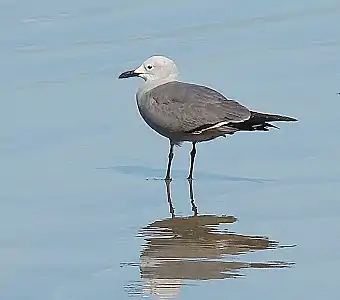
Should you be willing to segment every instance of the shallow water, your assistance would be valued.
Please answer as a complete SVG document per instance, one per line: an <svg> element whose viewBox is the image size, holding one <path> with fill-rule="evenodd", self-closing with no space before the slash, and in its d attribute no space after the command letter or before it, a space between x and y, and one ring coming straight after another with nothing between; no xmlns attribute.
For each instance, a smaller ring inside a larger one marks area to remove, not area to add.
<svg viewBox="0 0 340 300"><path fill-rule="evenodd" d="M340 42L339 33L340 3L328 0L276 2L263 0L252 3L216 1L126 2L102 0L77 3L63 0L57 2L1 0L0 5L0 102L0 155L1 167L0 220L0 299L123 299L146 296L158 298L207 299L292 298L335 299L339 293L340 242L337 237L340 226L340 204L338 194L340 179L339 98ZM300 118L298 123L280 124L280 129L264 133L243 133L199 145L192 194L186 180L190 144L176 149L173 170L174 180L168 188L162 180L152 180L164 176L169 142L151 131L142 121L137 111L134 96L139 79L117 80L121 72L134 67L153 54L167 55L178 63L183 80L209 85L255 110L285 114Z"/></svg>

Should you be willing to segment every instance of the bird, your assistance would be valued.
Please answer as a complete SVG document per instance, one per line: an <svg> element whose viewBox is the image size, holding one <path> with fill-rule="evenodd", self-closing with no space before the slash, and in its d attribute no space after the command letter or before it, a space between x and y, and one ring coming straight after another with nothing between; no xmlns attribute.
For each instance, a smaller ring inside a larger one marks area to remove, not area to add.
<svg viewBox="0 0 340 300"><path fill-rule="evenodd" d="M298 120L292 117L282 115L265 113L254 111L235 100L229 99L221 93L210 87L193 83L180 81L178 68L173 60L167 57L159 55L153 55L136 68L125 71L119 75L118 79L137 77L144 79L136 93L137 106L142 119L156 132L169 140L169 149L166 173L164 180L171 181L171 166L174 156L174 146L180 146L184 142L189 142L193 145L190 154L190 166L187 180L193 180L193 174L195 158L197 151L196 147L197 143L209 141L244 131L267 131L271 128L279 128L271 123L277 121L289 122Z"/></svg>

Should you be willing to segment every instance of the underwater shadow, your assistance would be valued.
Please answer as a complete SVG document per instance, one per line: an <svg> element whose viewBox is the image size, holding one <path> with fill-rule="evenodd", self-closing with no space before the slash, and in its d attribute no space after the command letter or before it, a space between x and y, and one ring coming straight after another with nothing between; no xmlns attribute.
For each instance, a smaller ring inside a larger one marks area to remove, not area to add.
<svg viewBox="0 0 340 300"><path fill-rule="evenodd" d="M234 278L245 276L244 269L279 269L292 267L295 263L280 261L264 261L256 262L240 260L239 255L259 251L296 246L282 246L276 241L264 236L258 236L246 235L230 232L226 227L231 224L237 222L237 218L233 216L199 215L197 206L195 204L193 186L192 181L189 181L189 192L193 215L185 217L176 217L171 196L171 183L166 181L166 193L169 206L170 218L155 221L140 230L139 236L143 237L145 242L140 254L140 262L138 266L140 271L141 281L133 282L124 287L130 295L137 295L152 294L162 298L172 298L177 296L182 286L194 283L199 281Z"/></svg>

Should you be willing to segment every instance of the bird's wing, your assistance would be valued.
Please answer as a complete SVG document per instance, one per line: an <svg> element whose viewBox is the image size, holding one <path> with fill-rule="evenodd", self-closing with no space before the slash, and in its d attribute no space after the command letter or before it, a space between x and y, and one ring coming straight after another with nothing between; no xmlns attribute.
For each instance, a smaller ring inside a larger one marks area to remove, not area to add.
<svg viewBox="0 0 340 300"><path fill-rule="evenodd" d="M235 123L244 121L250 118L251 113L248 108L233 100L228 99L218 92L210 88L199 85L174 81L156 87L145 94L143 98L147 100L142 108L148 119L152 118L152 123L161 126L171 132L194 132L197 130L203 130L212 126L220 124L222 125L231 122Z"/></svg>

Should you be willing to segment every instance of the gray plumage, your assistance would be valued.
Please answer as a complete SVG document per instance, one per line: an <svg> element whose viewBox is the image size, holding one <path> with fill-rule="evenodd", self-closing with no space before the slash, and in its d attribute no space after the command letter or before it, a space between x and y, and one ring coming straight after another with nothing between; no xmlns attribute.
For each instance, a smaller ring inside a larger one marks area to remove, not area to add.
<svg viewBox="0 0 340 300"><path fill-rule="evenodd" d="M244 106L233 100L228 100L220 93L210 88L194 84L173 81L158 86L148 91L139 99L137 99L139 109L143 117L150 126L156 128L161 131L163 135L170 136L176 136L180 140L180 136L194 131L205 126L209 127L222 122L241 122L249 119L251 114L249 110Z"/></svg>
<svg viewBox="0 0 340 300"><path fill-rule="evenodd" d="M185 141L192 142L191 161L188 179L192 179L194 160L196 153L196 143L211 140L217 137L233 134L238 131L266 131L270 128L278 128L268 122L277 121L297 121L290 117L252 111L235 100L228 99L220 93L208 87L191 83L179 82L178 77L178 71L174 62L166 57L158 56L152 56L136 69L122 73L118 78L125 78L137 76L143 78L144 82L136 93L136 98L139 111L142 117L150 127L163 136L168 138L170 142L170 147L166 179L171 180L170 171L173 154L173 146Z"/></svg>

